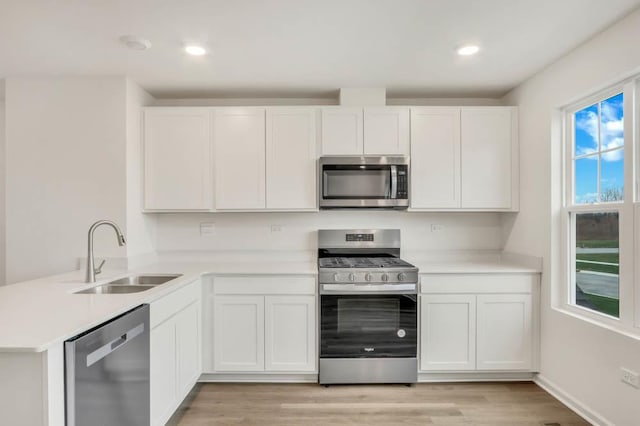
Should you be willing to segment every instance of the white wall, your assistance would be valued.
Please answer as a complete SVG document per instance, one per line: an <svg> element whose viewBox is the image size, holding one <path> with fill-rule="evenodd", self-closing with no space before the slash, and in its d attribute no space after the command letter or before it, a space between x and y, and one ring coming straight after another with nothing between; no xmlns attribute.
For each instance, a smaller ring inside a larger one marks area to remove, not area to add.
<svg viewBox="0 0 640 426"><path fill-rule="evenodd" d="M402 251L500 249L502 244L500 234L502 221L500 213L427 213L384 211L325 211L314 213L225 213L203 214L161 214L157 216L156 244L159 251L185 250L202 250L207 251L230 250L257 251L265 250L278 251L317 251L317 230L337 228L401 228ZM215 230L212 236L200 236L200 223L214 223ZM431 223L445 226L441 232L431 232ZM281 226L281 232L271 232L271 225Z"/></svg>
<svg viewBox="0 0 640 426"><path fill-rule="evenodd" d="M153 235L155 224L154 215L142 215L143 203L143 155L142 132L142 107L152 103L154 98L134 82L127 78L126 84L126 234L127 240L126 251L128 256L139 256L154 251Z"/></svg>
<svg viewBox="0 0 640 426"><path fill-rule="evenodd" d="M10 78L6 80L6 153L7 283L15 282L76 269L76 258L84 256L86 249L86 234L92 222L101 219L110 219L124 226L126 221L126 163L125 159L126 129L125 77L107 78ZM112 230L104 227L96 232L96 257L119 257L125 255L125 248L118 246Z"/></svg>
<svg viewBox="0 0 640 426"><path fill-rule="evenodd" d="M5 101L0 99L0 285L4 285L6 282L6 241L5 196L5 169L6 165L5 158ZM0 87L4 88L4 81L0 81ZM0 89L1 93L5 90Z"/></svg>
<svg viewBox="0 0 640 426"><path fill-rule="evenodd" d="M595 91L640 71L640 9L636 11L545 69L511 92L503 100L506 104L519 105L521 193L519 214L506 220L504 232L506 250L544 257L542 307L542 346L540 379L560 392L574 404L584 407L594 422L609 423L617 425L636 425L640 420L640 391L620 382L619 367L625 366L640 373L640 341L605 329L567 315L553 308L551 302L553 294L560 284L560 271L563 266L559 260L560 161L561 151L558 128L552 131L552 117L557 117L557 109Z"/></svg>

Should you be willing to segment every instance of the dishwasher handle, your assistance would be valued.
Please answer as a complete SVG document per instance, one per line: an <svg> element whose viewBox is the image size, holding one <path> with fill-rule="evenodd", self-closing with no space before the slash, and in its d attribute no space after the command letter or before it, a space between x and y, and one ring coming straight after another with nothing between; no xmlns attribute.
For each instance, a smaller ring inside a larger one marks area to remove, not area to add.
<svg viewBox="0 0 640 426"><path fill-rule="evenodd" d="M140 323L140 324L132 328L124 334L109 342L103 345L86 356L86 366L89 367L99 361L127 343L143 333L145 329L145 323Z"/></svg>

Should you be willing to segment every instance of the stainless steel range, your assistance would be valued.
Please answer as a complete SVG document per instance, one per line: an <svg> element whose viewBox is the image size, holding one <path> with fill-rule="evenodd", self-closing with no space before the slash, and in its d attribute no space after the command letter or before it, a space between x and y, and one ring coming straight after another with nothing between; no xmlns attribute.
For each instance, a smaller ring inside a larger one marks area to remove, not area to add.
<svg viewBox="0 0 640 426"><path fill-rule="evenodd" d="M320 230L318 236L318 256L320 296L320 342L319 383L324 384L353 383L415 383L417 379L417 296L418 268L400 259L400 230L359 230Z"/></svg>

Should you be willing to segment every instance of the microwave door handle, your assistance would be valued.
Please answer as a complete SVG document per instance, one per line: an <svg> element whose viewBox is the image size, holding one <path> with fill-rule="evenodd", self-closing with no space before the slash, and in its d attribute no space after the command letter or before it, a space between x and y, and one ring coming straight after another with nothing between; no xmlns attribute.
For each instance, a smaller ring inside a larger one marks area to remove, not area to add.
<svg viewBox="0 0 640 426"><path fill-rule="evenodd" d="M396 199L397 197L397 167L396 165L392 165L390 166L391 178L391 191L390 198L392 199Z"/></svg>

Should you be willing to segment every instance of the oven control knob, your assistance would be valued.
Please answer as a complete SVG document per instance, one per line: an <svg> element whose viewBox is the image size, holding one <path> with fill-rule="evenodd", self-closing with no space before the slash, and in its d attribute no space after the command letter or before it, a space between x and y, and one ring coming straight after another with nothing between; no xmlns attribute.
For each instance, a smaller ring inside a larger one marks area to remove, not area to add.
<svg viewBox="0 0 640 426"><path fill-rule="evenodd" d="M387 282L389 278L388 274L384 273L381 276L382 281Z"/></svg>
<svg viewBox="0 0 640 426"><path fill-rule="evenodd" d="M338 273L334 273L333 276L333 281L337 282L338 280L339 282L339 277Z"/></svg>
<svg viewBox="0 0 640 426"><path fill-rule="evenodd" d="M406 279L406 274L404 273L399 273L398 276L398 281L402 282L403 281Z"/></svg>
<svg viewBox="0 0 640 426"><path fill-rule="evenodd" d="M367 282L370 282L372 279L372 275L370 273L366 273L364 277Z"/></svg>
<svg viewBox="0 0 640 426"><path fill-rule="evenodd" d="M356 281L355 280L355 275L354 273L350 273L348 277L348 279L352 282Z"/></svg>

